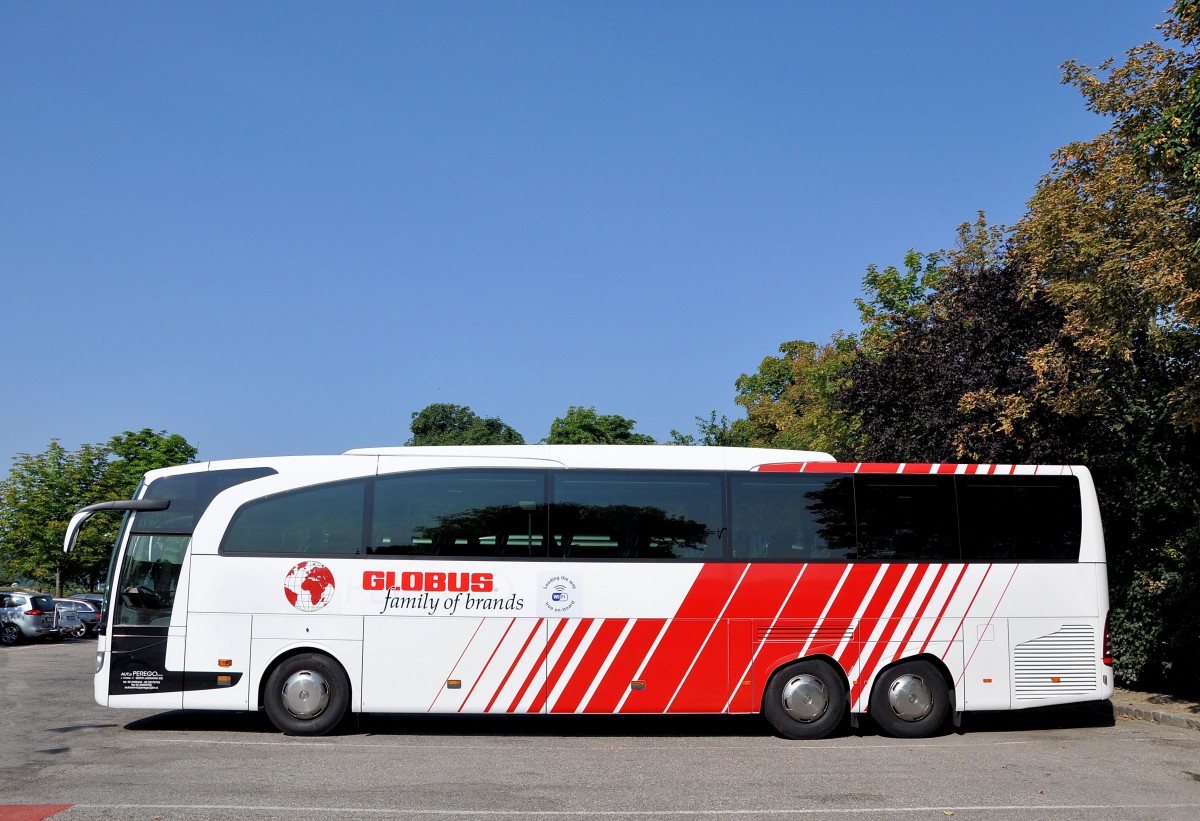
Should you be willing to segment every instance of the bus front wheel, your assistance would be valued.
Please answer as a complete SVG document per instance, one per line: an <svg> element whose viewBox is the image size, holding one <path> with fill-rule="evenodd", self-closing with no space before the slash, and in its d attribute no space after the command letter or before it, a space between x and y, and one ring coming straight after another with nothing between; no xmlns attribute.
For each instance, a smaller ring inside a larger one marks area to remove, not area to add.
<svg viewBox="0 0 1200 821"><path fill-rule="evenodd" d="M828 735L838 727L846 711L846 689L841 677L829 664L817 659L808 659L792 663L778 670L772 677L764 694L763 713L770 724L784 737L794 739L820 739Z"/></svg>
<svg viewBox="0 0 1200 821"><path fill-rule="evenodd" d="M933 736L942 728L949 714L949 691L945 680L939 671L927 661L911 660L891 667L876 679L869 702L870 715L886 734L900 738L921 738Z"/></svg>
<svg viewBox="0 0 1200 821"><path fill-rule="evenodd" d="M348 708L350 699L348 678L339 664L324 654L316 653L305 653L288 658L278 665L268 678L264 694L264 706L270 720L279 730L288 735L322 735L331 731L340 723Z"/></svg>

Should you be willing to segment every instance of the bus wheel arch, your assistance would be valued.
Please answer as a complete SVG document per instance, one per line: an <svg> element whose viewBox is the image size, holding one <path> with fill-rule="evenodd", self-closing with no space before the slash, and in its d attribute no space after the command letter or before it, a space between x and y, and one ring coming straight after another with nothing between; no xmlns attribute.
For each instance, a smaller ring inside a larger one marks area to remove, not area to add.
<svg viewBox="0 0 1200 821"><path fill-rule="evenodd" d="M334 730L342 721L349 710L351 702L351 686L349 677L341 663L328 653L314 648L295 648L273 660L260 684L259 702L276 728L288 735L324 735Z"/></svg>
<svg viewBox="0 0 1200 821"><path fill-rule="evenodd" d="M763 694L761 710L763 715L780 735L787 738L815 740L826 737L840 726L848 711L848 681L843 670L834 660L826 656L817 655L795 660L778 666L771 675Z"/></svg>
<svg viewBox="0 0 1200 821"><path fill-rule="evenodd" d="M887 666L876 675L872 684L868 704L868 713L885 734L900 738L923 738L932 736L941 731L954 711L955 690L950 672L941 659L926 654L903 659Z"/></svg>

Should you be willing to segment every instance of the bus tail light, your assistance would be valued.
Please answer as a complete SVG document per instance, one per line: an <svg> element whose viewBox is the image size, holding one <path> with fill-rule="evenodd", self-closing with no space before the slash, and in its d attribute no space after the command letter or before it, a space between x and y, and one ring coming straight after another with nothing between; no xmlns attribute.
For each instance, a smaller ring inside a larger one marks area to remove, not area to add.
<svg viewBox="0 0 1200 821"><path fill-rule="evenodd" d="M1111 611L1106 614L1103 635L1103 656L1102 660L1104 665L1110 667L1114 665L1114 660L1111 645L1111 640L1110 621Z"/></svg>

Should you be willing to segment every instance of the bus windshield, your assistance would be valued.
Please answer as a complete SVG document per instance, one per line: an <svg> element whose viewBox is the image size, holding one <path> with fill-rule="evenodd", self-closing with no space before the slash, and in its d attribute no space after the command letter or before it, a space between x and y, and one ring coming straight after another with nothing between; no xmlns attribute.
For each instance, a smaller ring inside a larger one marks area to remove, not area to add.
<svg viewBox="0 0 1200 821"><path fill-rule="evenodd" d="M115 602L114 624L163 627L170 624L173 605L184 559L195 525L216 495L232 486L275 473L272 468L247 468L241 469L194 472L160 478L150 483L143 498L150 500L169 500L170 506L162 510L137 511L125 524L131 531L121 562L117 583L119 592Z"/></svg>
<svg viewBox="0 0 1200 821"><path fill-rule="evenodd" d="M114 624L123 625L169 626L179 576L190 537L185 535L167 535L133 534L125 552L120 574L120 586Z"/></svg>

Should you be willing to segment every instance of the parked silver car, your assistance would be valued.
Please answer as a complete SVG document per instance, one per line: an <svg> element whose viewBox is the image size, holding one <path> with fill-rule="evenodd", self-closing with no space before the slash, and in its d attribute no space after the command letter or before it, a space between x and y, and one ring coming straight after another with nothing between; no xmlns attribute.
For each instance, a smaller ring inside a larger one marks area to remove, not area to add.
<svg viewBox="0 0 1200 821"><path fill-rule="evenodd" d="M7 645L14 644L22 638L31 639L57 638L77 632L82 624L75 609L59 606L51 596L31 592L17 591L0 593L0 642Z"/></svg>
<svg viewBox="0 0 1200 821"><path fill-rule="evenodd" d="M73 610L80 621L80 626L74 630L68 631L64 630L67 634L77 638L81 638L91 635L95 635L98 629L100 614L88 601L71 598L55 598L56 606L60 614L60 621L64 616L65 611Z"/></svg>

